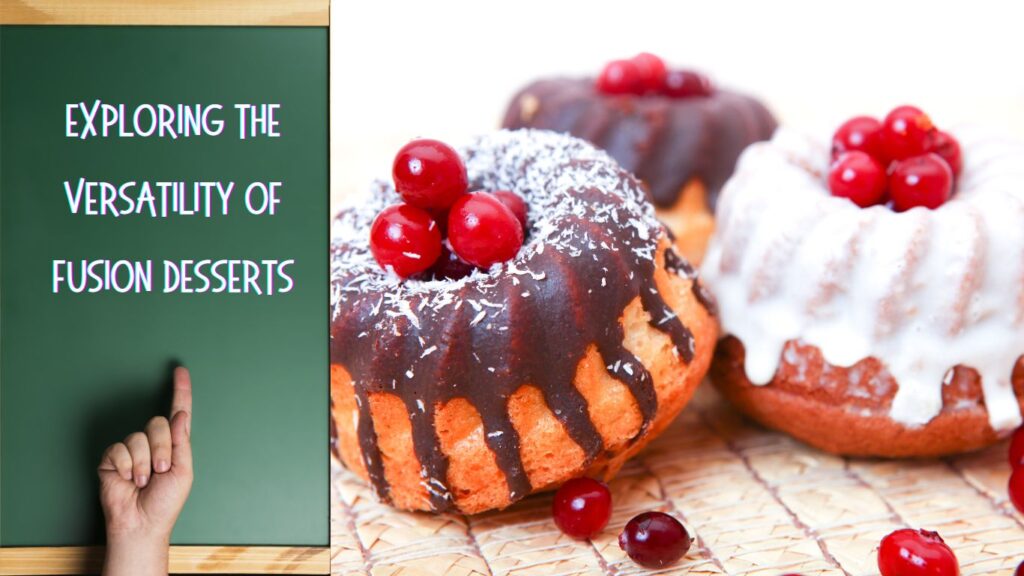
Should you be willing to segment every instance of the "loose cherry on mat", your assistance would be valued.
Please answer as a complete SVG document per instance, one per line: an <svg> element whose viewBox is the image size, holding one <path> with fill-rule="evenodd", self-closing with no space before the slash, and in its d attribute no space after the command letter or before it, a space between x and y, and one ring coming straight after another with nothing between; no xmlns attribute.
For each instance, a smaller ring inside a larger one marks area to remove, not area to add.
<svg viewBox="0 0 1024 576"><path fill-rule="evenodd" d="M713 88L709 79L704 75L688 70L671 70L666 74L662 91L666 95L675 98L685 98L702 96L709 96L713 93Z"/></svg>
<svg viewBox="0 0 1024 576"><path fill-rule="evenodd" d="M1012 473L1008 485L1008 491L1010 500L1017 510L1024 515L1024 467L1018 466Z"/></svg>
<svg viewBox="0 0 1024 576"><path fill-rule="evenodd" d="M636 94L642 92L641 73L636 63L632 60L613 60L605 65L598 78L596 84L598 90L603 93L611 95Z"/></svg>
<svg viewBox="0 0 1024 576"><path fill-rule="evenodd" d="M884 154L882 144L882 123L875 118L867 116L857 116L843 123L834 133L832 143L832 157L836 160L843 152L860 151L874 157L879 163L884 163Z"/></svg>
<svg viewBox="0 0 1024 576"><path fill-rule="evenodd" d="M921 110L913 106L901 106L892 110L884 119L881 138L883 151L889 160L901 160L927 152L934 130L930 117Z"/></svg>
<svg viewBox="0 0 1024 576"><path fill-rule="evenodd" d="M501 190L490 193L493 195L507 207L512 211L522 226L525 234L527 227L527 206L524 200L518 195L513 192L505 190Z"/></svg>
<svg viewBox="0 0 1024 576"><path fill-rule="evenodd" d="M662 568L676 562L686 554L691 545L690 535L679 521L672 516L661 512L647 512L636 516L628 522L619 537L619 545L635 563L648 568Z"/></svg>
<svg viewBox="0 0 1024 576"><path fill-rule="evenodd" d="M662 59L656 55L647 52L643 52L633 57L633 61L638 71L639 77L639 85L644 92L657 92L662 88L667 71L667 67Z"/></svg>
<svg viewBox="0 0 1024 576"><path fill-rule="evenodd" d="M397 192L409 204L429 211L442 211L448 208L468 190L468 181L465 167L457 152L445 143L430 139L418 139L410 142L401 148L394 158L392 174Z"/></svg>
<svg viewBox="0 0 1024 576"><path fill-rule="evenodd" d="M589 478L575 478L563 484L556 493L552 505L552 512L555 523L563 533L578 539L588 539L599 533L607 524L611 516L612 502L610 490L603 482Z"/></svg>
<svg viewBox="0 0 1024 576"><path fill-rule="evenodd" d="M455 253L463 260L481 268L487 268L496 263L508 261L515 257L523 243L523 229L514 213L497 198L493 195L485 192L478 192L461 197L453 206L449 213L448 231L450 244Z"/></svg>
<svg viewBox="0 0 1024 576"><path fill-rule="evenodd" d="M370 248L377 262L384 268L391 267L400 277L407 278L430 268L441 254L441 235L437 225L429 213L413 206L403 204L389 206L379 213L371 226L370 235Z"/></svg>
<svg viewBox="0 0 1024 576"><path fill-rule="evenodd" d="M901 212L917 207L935 209L948 201L952 194L953 182L953 173L947 162L935 153L927 153L897 162L889 177L889 194L895 210Z"/></svg>
<svg viewBox="0 0 1024 576"><path fill-rule="evenodd" d="M1009 463L1013 469L1024 466L1024 425L1015 431L1009 446Z"/></svg>
<svg viewBox="0 0 1024 576"><path fill-rule="evenodd" d="M955 177L959 175L962 170L963 161L962 158L962 152L958 141L948 133L936 130L931 139L929 147L930 151L935 153L944 159L950 167Z"/></svg>
<svg viewBox="0 0 1024 576"><path fill-rule="evenodd" d="M878 567L882 576L958 576L960 573L958 561L953 551L936 532L924 530L902 529L888 534L881 542L878 553Z"/></svg>
<svg viewBox="0 0 1024 576"><path fill-rule="evenodd" d="M863 151L852 151L841 154L835 161L830 170L828 178L829 187L833 196L846 198L863 208L873 206L882 202L886 193L887 177L884 167L875 159Z"/></svg>

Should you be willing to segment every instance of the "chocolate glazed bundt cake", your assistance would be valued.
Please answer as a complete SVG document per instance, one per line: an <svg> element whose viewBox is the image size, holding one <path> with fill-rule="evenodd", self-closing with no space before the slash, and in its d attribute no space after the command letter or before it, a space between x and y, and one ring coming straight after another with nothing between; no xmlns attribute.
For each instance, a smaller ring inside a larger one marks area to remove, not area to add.
<svg viewBox="0 0 1024 576"><path fill-rule="evenodd" d="M707 370L718 331L712 303L690 266L676 255L637 180L606 155L580 140L546 131L501 131L479 139L462 152L472 189L511 190L524 198L529 207L527 240L514 260L453 280L401 280L378 267L368 248L368 230L376 212L399 199L390 184L378 183L369 202L340 213L333 228L331 350L332 450L349 469L370 482L379 497L402 509L475 512L499 508L583 474L609 478L682 409Z"/></svg>
<svg viewBox="0 0 1024 576"><path fill-rule="evenodd" d="M732 173L738 157L748 144L770 138L776 127L776 121L766 107L752 97L722 89L712 90L706 95L678 98L657 94L605 94L596 89L592 78L552 78L538 80L522 89L508 106L503 122L505 128L539 128L568 133L587 140L609 153L624 168L639 177L645 184L658 216L674 234L678 250L692 262L699 264L714 226L714 210L720 190Z"/></svg>

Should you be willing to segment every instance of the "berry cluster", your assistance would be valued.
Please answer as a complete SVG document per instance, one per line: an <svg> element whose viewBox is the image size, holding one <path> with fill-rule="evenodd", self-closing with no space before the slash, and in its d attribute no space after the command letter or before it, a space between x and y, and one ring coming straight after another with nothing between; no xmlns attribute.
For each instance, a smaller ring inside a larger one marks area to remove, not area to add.
<svg viewBox="0 0 1024 576"><path fill-rule="evenodd" d="M652 511L637 515L626 524L618 539L620 547L636 563L647 568L658 569L673 564L685 555L691 546L691 537L682 524L674 517L665 513ZM603 530L611 517L612 507L611 492L605 483L589 478L579 478L568 481L556 492L552 506L554 521L563 533L578 539L590 539Z"/></svg>
<svg viewBox="0 0 1024 576"><path fill-rule="evenodd" d="M914 106L901 106L894 109L881 121L869 116L854 117L840 126L833 136L832 145L833 163L828 176L829 187L834 196L847 198L863 208L888 203L897 213L916 207L937 208L949 200L953 193L954 183L962 168L962 156L959 144L954 137L935 128L927 114Z"/></svg>
<svg viewBox="0 0 1024 576"><path fill-rule="evenodd" d="M713 92L713 88L708 78L694 71L677 69L669 70L664 61L656 55L644 52L637 55L630 59L614 60L606 64L596 82L597 89L604 94L615 95L631 94L636 95L658 94L674 98L685 98L703 96L710 96Z"/></svg>
<svg viewBox="0 0 1024 576"><path fill-rule="evenodd" d="M388 206L378 214L371 227L370 248L378 264L404 278L414 277L456 279L467 275L476 267L485 269L496 263L508 261L515 257L523 243L526 226L527 207L522 198L510 191L468 193L468 180L465 166L454 148L436 140L418 139L400 149L394 160L392 174L395 187L405 203Z"/></svg>

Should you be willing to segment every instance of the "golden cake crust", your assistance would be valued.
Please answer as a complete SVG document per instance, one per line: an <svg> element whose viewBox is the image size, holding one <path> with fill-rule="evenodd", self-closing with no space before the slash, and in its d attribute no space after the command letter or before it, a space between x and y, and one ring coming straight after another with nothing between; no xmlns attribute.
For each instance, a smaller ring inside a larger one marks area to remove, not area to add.
<svg viewBox="0 0 1024 576"><path fill-rule="evenodd" d="M751 384L744 371L745 354L743 344L736 337L728 336L719 343L711 370L711 377L715 385L742 412L764 425L784 432L827 452L851 456L902 457L936 457L975 450L994 443L999 438L990 425L978 373L972 369L958 365L943 388L943 410L924 426L910 427L890 419L888 411L899 384L876 358L864 359L849 368L834 366L825 361L819 349L803 342L787 342L778 370L770 382L762 386ZM1023 356L1014 367L1012 382L1018 403L1024 408L1024 360Z"/></svg>
<svg viewBox="0 0 1024 576"><path fill-rule="evenodd" d="M692 284L696 280L667 271L662 263L655 271L655 281L668 306L693 333L695 351L689 364L679 356L670 337L650 325L650 317L636 297L619 317L625 335L623 345L641 361L651 375L657 395L657 411L648 428L638 436L643 418L628 387L610 374L594 344L577 365L574 386L586 400L588 416L602 438L605 449L588 463L583 449L575 443L548 406L542 393L528 382L520 385L507 401L507 412L520 439L520 456L533 493L548 490L575 476L588 475L608 479L616 473L626 461L662 431L686 404L709 367L718 328L714 316L699 302ZM477 409L465 399L456 397L437 406L433 426L449 464L447 481L457 508L465 514L506 507L512 502L504 475L485 439L485 428ZM399 397L382 391L369 394L370 409L393 505L408 510L432 510L429 495L419 474L420 467L414 448L409 414ZM337 435L336 451L345 465L364 479L368 478L358 436L359 412L351 376L345 366L331 364L332 417ZM668 241L661 241L657 261L663 263Z"/></svg>
<svg viewBox="0 0 1024 576"><path fill-rule="evenodd" d="M676 251L695 266L700 266L715 227L715 218L708 203L707 190L704 184L698 179L693 179L683 187L676 202L671 206L663 208L656 208L656 215L673 234Z"/></svg>

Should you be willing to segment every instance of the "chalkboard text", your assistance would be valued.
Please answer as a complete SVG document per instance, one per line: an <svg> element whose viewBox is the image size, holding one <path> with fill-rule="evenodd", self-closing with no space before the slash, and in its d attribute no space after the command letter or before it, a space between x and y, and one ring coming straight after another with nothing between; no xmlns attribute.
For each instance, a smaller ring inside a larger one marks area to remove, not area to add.
<svg viewBox="0 0 1024 576"><path fill-rule="evenodd" d="M188 183L184 181L129 181L116 183L79 178L76 182L64 180L64 189L69 211L73 215L122 217L127 216L147 216L153 218L167 218L171 216L198 216L208 218L219 215L227 216L231 210L233 193L240 190L234 203L252 215L275 215L281 202L281 182L255 182L239 187L235 182L211 181L199 181Z"/></svg>
<svg viewBox="0 0 1024 576"><path fill-rule="evenodd" d="M147 103L131 106L122 103L112 104L97 99L90 103L84 101L65 104L65 137L84 140L91 138L167 138L174 139L201 136L219 136L224 133L227 119L230 115L222 104L153 104ZM260 136L273 138L280 137L280 122L277 116L281 104L269 103L252 104L239 103L232 106L236 111L238 126L238 139L245 140Z"/></svg>
<svg viewBox="0 0 1024 576"><path fill-rule="evenodd" d="M288 293L294 288L294 281L286 269L295 263L293 259L282 260L208 259L194 260L163 260L155 269L162 274L160 285L163 293L198 294L249 294L263 296ZM59 259L53 261L53 292L90 293L108 292L125 293L153 292L154 264L152 260L111 260L105 259L72 261Z"/></svg>

